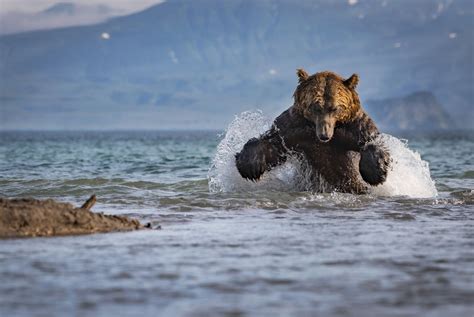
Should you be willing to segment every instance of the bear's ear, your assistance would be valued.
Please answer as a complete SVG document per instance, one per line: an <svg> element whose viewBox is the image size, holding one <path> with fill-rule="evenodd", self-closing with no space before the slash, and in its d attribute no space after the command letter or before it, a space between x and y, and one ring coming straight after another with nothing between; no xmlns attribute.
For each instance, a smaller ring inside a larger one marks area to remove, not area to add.
<svg viewBox="0 0 474 317"><path fill-rule="evenodd" d="M357 74L353 74L352 76L345 80L344 79L344 83L348 88L352 89L355 89L359 81L359 76Z"/></svg>
<svg viewBox="0 0 474 317"><path fill-rule="evenodd" d="M307 72L303 69L297 69L297 75L299 79L299 81L300 83L306 80L309 76Z"/></svg>

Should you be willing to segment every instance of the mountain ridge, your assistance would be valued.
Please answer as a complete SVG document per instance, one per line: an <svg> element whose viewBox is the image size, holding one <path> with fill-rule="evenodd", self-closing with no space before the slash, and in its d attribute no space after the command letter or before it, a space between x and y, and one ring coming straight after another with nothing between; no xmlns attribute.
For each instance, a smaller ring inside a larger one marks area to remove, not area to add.
<svg viewBox="0 0 474 317"><path fill-rule="evenodd" d="M373 100L367 100L366 104L366 108L372 115L377 124L382 130L391 131L416 131L445 130L458 128L447 111L445 111L433 93L426 91L417 91L401 97L394 97L385 99Z"/></svg>
<svg viewBox="0 0 474 317"><path fill-rule="evenodd" d="M54 126L56 118L70 118L72 124L81 126L80 120L85 119L92 125L106 125L112 128L133 125L123 117L129 116L137 125L178 127L183 126L179 119L188 116L186 126L199 127L210 122L214 128L223 128L235 114L245 110L260 108L271 117L292 103L291 97L296 84L295 68L303 67L312 73L328 69L347 77L356 71L361 77L359 92L362 100L386 98L421 90L432 91L462 125L467 123L474 116L468 112L472 102L472 53L470 21L473 16L467 1L451 4L441 12L431 3L422 1L413 5L412 11L395 2L383 7L384 1L373 1L372 6L362 3L352 6L342 2L321 1L317 3L302 1L296 5L288 1L273 0L254 2L245 0L226 2L207 0L203 1L167 1L135 14L113 18L100 24L4 36L0 37L0 78L9 78L8 82L0 87L0 101L2 105L2 125L11 125L13 118L21 117L33 124L38 114ZM448 37L455 31L456 38Z"/></svg>

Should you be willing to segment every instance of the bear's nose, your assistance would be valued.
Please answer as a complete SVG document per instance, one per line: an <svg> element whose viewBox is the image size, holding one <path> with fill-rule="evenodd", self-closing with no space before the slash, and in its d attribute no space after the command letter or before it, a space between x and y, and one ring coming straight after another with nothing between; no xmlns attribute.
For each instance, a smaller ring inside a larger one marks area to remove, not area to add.
<svg viewBox="0 0 474 317"><path fill-rule="evenodd" d="M329 136L328 136L324 134L323 135L319 135L319 137L320 141L324 142L328 142L330 140Z"/></svg>

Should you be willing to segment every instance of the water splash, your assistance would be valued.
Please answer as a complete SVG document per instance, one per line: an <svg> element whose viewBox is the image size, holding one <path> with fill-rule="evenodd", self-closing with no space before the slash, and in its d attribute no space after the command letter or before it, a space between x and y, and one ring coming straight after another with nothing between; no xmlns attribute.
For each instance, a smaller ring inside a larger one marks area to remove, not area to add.
<svg viewBox="0 0 474 317"><path fill-rule="evenodd" d="M235 166L235 154L241 150L244 145L250 138L257 137L269 129L271 125L272 121L264 117L261 111L247 111L236 117L230 124L227 129L224 137L217 147L217 151L208 174L210 192L252 191L260 190L295 191L302 191L310 189L312 185L309 178L311 174L306 163L296 157L292 157L284 164L263 175L258 182L252 182L242 178Z"/></svg>
<svg viewBox="0 0 474 317"><path fill-rule="evenodd" d="M294 191L306 191L316 188L320 191L327 191L327 186L320 178L320 183L315 185L311 180L311 170L303 160L293 157L284 164L263 175L260 181L256 182L247 181L241 177L235 166L235 154L241 150L244 145L250 138L257 137L270 128L272 121L264 116L261 111L247 111L236 117L230 124L227 129L224 137L217 147L217 152L213 160L208 175L210 192L254 191L261 190ZM422 160L419 154L409 149L406 144L394 137L383 133L377 141L383 143L390 151L393 161L385 183L379 186L371 187L370 193L376 196L407 196L415 198L425 198L437 196L437 192L429 171L428 163Z"/></svg>
<svg viewBox="0 0 474 317"><path fill-rule="evenodd" d="M421 159L420 154L408 148L407 142L403 142L399 139L393 136L386 134L381 134L376 142L384 144L389 150L393 161L390 169L388 173L386 182L381 185L371 188L371 192L375 195L380 196L408 196L414 198L428 198L437 196L437 192L434 181L431 178L428 162Z"/></svg>

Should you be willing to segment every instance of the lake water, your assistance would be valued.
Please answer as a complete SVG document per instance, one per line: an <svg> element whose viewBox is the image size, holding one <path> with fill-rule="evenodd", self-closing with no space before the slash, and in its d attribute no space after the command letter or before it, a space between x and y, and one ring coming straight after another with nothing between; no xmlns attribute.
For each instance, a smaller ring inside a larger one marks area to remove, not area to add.
<svg viewBox="0 0 474 317"><path fill-rule="evenodd" d="M394 162L386 184L365 195L307 192L304 164L295 160L265 176L261 182L255 184L240 179L233 165L232 156L248 138L264 130L269 124L259 113L246 113L235 119L224 134L213 132L6 132L0 133L0 196L49 198L81 204L94 192L98 198L94 211L132 216L162 229L88 236L0 240L0 316L11 316L323 316L474 316L474 132L449 132L403 136L407 142L387 135L380 138L390 149Z"/></svg>

